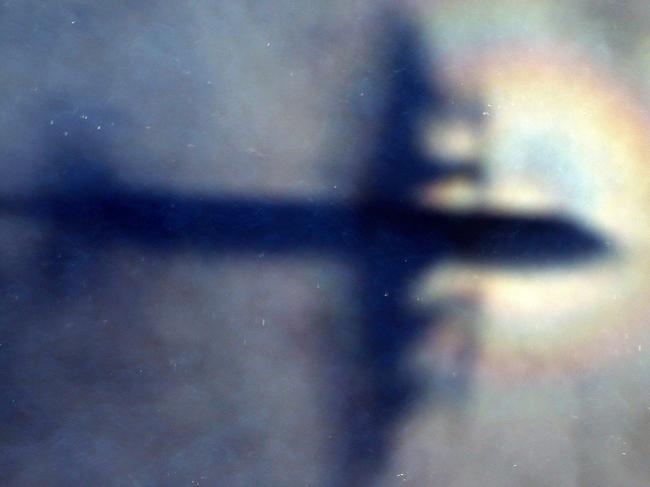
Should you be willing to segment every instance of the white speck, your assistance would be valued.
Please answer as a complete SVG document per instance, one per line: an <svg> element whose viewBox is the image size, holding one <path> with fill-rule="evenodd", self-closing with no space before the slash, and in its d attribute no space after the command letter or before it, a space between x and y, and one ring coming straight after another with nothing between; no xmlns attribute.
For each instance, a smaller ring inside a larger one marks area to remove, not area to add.
<svg viewBox="0 0 650 487"><path fill-rule="evenodd" d="M187 145L188 148L192 148L197 147L193 144L190 143L188 144Z"/></svg>
<svg viewBox="0 0 650 487"><path fill-rule="evenodd" d="M481 114L484 116L489 116L489 112L485 111Z"/></svg>
<svg viewBox="0 0 650 487"><path fill-rule="evenodd" d="M150 130L151 128L151 126L145 126L146 131L147 130Z"/></svg>
<svg viewBox="0 0 650 487"><path fill-rule="evenodd" d="M626 455L628 453L624 452L621 452L622 455Z"/></svg>
<svg viewBox="0 0 650 487"><path fill-rule="evenodd" d="M641 352L642 350L642 345L638 345L638 351Z"/></svg>
<svg viewBox="0 0 650 487"><path fill-rule="evenodd" d="M97 128L97 130L101 130L102 126L101 128L101 125L98 125Z"/></svg>
<svg viewBox="0 0 650 487"><path fill-rule="evenodd" d="M384 297L388 297L389 296L389 292L386 291L384 294Z"/></svg>
<svg viewBox="0 0 650 487"><path fill-rule="evenodd" d="M518 464L513 464L514 469L515 468L518 467Z"/></svg>
<svg viewBox="0 0 650 487"><path fill-rule="evenodd" d="M72 20L71 23L71 24L75 24L76 22L76 20Z"/></svg>
<svg viewBox="0 0 650 487"><path fill-rule="evenodd" d="M69 134L69 132L68 131L64 131L63 135L67 137Z"/></svg>
<svg viewBox="0 0 650 487"><path fill-rule="evenodd" d="M83 114L79 117L85 120L89 119L87 118L89 117L85 114Z"/></svg>
<svg viewBox="0 0 650 487"><path fill-rule="evenodd" d="M362 97L366 94L364 92L360 92L360 96Z"/></svg>
<svg viewBox="0 0 650 487"><path fill-rule="evenodd" d="M265 319L263 318L261 322L262 326L265 326Z"/></svg>
<svg viewBox="0 0 650 487"><path fill-rule="evenodd" d="M267 42L266 46L267 44L267 47L269 47L271 46L271 42Z"/></svg>
<svg viewBox="0 0 650 487"><path fill-rule="evenodd" d="M54 120L50 120L50 125L54 125L55 121L54 123Z"/></svg>
<svg viewBox="0 0 650 487"><path fill-rule="evenodd" d="M335 185L334 184L333 189L337 189L337 185Z"/></svg>

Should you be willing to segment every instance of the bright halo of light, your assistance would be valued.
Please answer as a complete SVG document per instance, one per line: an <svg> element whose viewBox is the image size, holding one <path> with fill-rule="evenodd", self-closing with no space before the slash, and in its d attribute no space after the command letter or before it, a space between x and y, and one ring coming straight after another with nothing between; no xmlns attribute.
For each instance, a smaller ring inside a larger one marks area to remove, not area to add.
<svg viewBox="0 0 650 487"><path fill-rule="evenodd" d="M643 107L633 92L602 66L565 49L547 47L495 49L473 57L465 54L464 64L457 61L449 75L450 85L463 83L463 91L480 93L486 106L482 155L486 181L469 198L466 187L461 202L471 201L475 207L510 214L555 214L570 218L597 233L617 252L615 256L569 267L558 266L518 270L483 267L456 262L434 270L423 281L422 294L435 300L454 289L480 297L480 304L472 311L481 343L480 370L488 374L508 377L572 373L632 356L643 351L650 313L650 234L650 124ZM445 192L433 190L430 201L436 205L445 200Z"/></svg>

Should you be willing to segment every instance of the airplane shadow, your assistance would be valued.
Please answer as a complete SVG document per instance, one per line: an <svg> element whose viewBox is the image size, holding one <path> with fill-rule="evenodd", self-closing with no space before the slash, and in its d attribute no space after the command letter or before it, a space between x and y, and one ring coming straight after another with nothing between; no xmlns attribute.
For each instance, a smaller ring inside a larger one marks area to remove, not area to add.
<svg viewBox="0 0 650 487"><path fill-rule="evenodd" d="M193 252L199 254L261 252L280 254L331 255L343 259L360 271L362 287L355 299L362 310L360 363L367 379L359 391L353 391L340 434L348 440L340 453L343 470L332 475L331 485L367 485L386 463L396 425L418 401L424 384L406 365L410 351L423 333L436 326L437 308L425 313L412 308L410 291L414 278L449 257L460 258L483 265L565 265L604 254L607 249L602 238L562 216L505 216L483 211L457 215L424 208L411 200L412 193L423 184L458 175L480 181L478 164L461 164L424 157L414 139L422 116L442 117L450 105L442 90L432 85L431 77L426 75L421 46L412 27L402 18L389 21L385 74L388 84L384 100L385 112L375 150L367 166L366 192L362 200L344 203L309 203L259 198L244 199L186 195L165 191L142 191L117 180L103 163L101 147L87 140L68 138L51 161L57 171L45 176L38 197L11 197L0 201L0 213L20 215L46 223L55 235L39 259L52 287L42 291L53 295L75 286L80 267L90 274L101 272L96 256L103 248L128 244L153 252ZM429 395L432 406L451 395L462 401L470 390L473 366L480 344L476 336L467 336L467 345L447 371L440 371L439 389Z"/></svg>

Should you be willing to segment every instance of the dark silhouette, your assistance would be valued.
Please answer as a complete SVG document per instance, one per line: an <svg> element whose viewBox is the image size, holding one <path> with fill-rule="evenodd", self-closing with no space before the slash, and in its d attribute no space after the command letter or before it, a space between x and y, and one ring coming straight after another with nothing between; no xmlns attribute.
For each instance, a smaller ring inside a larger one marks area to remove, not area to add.
<svg viewBox="0 0 650 487"><path fill-rule="evenodd" d="M363 274L363 287L358 297L363 307L361 366L368 371L369 382L352 403L346 431L349 446L342 454L347 471L334 474L333 485L364 485L362 480L378 470L385 459L389 435L396 422L417 398L418 382L403 366L403 354L432 320L408 309L408 284L424 269L449 257L502 266L568 264L603 254L607 248L600 237L561 216L505 216L482 211L457 215L423 208L410 201L410 196L418 186L459 172L470 178L480 178L475 165L449 165L444 161L429 161L421 155L412 140L421 114L442 114L449 105L443 94L428 83L413 32L407 24L397 19L391 28L387 72L386 112L375 155L368 166L368 187L365 199L345 204L314 203L261 199L234 199L137 190L114 179L102 165L97 148L81 151L74 145L63 146L56 159L61 176L46 179L39 198L15 197L0 200L0 211L43 220L56 230L58 236L49 255L43 256L55 275L62 275L58 266L67 266L102 248L128 242L153 252L175 252L182 249L198 253L251 251L270 253L334 254L358 267ZM453 390L462 396L467 389L473 359L474 342L460 358L459 373L440 392Z"/></svg>

